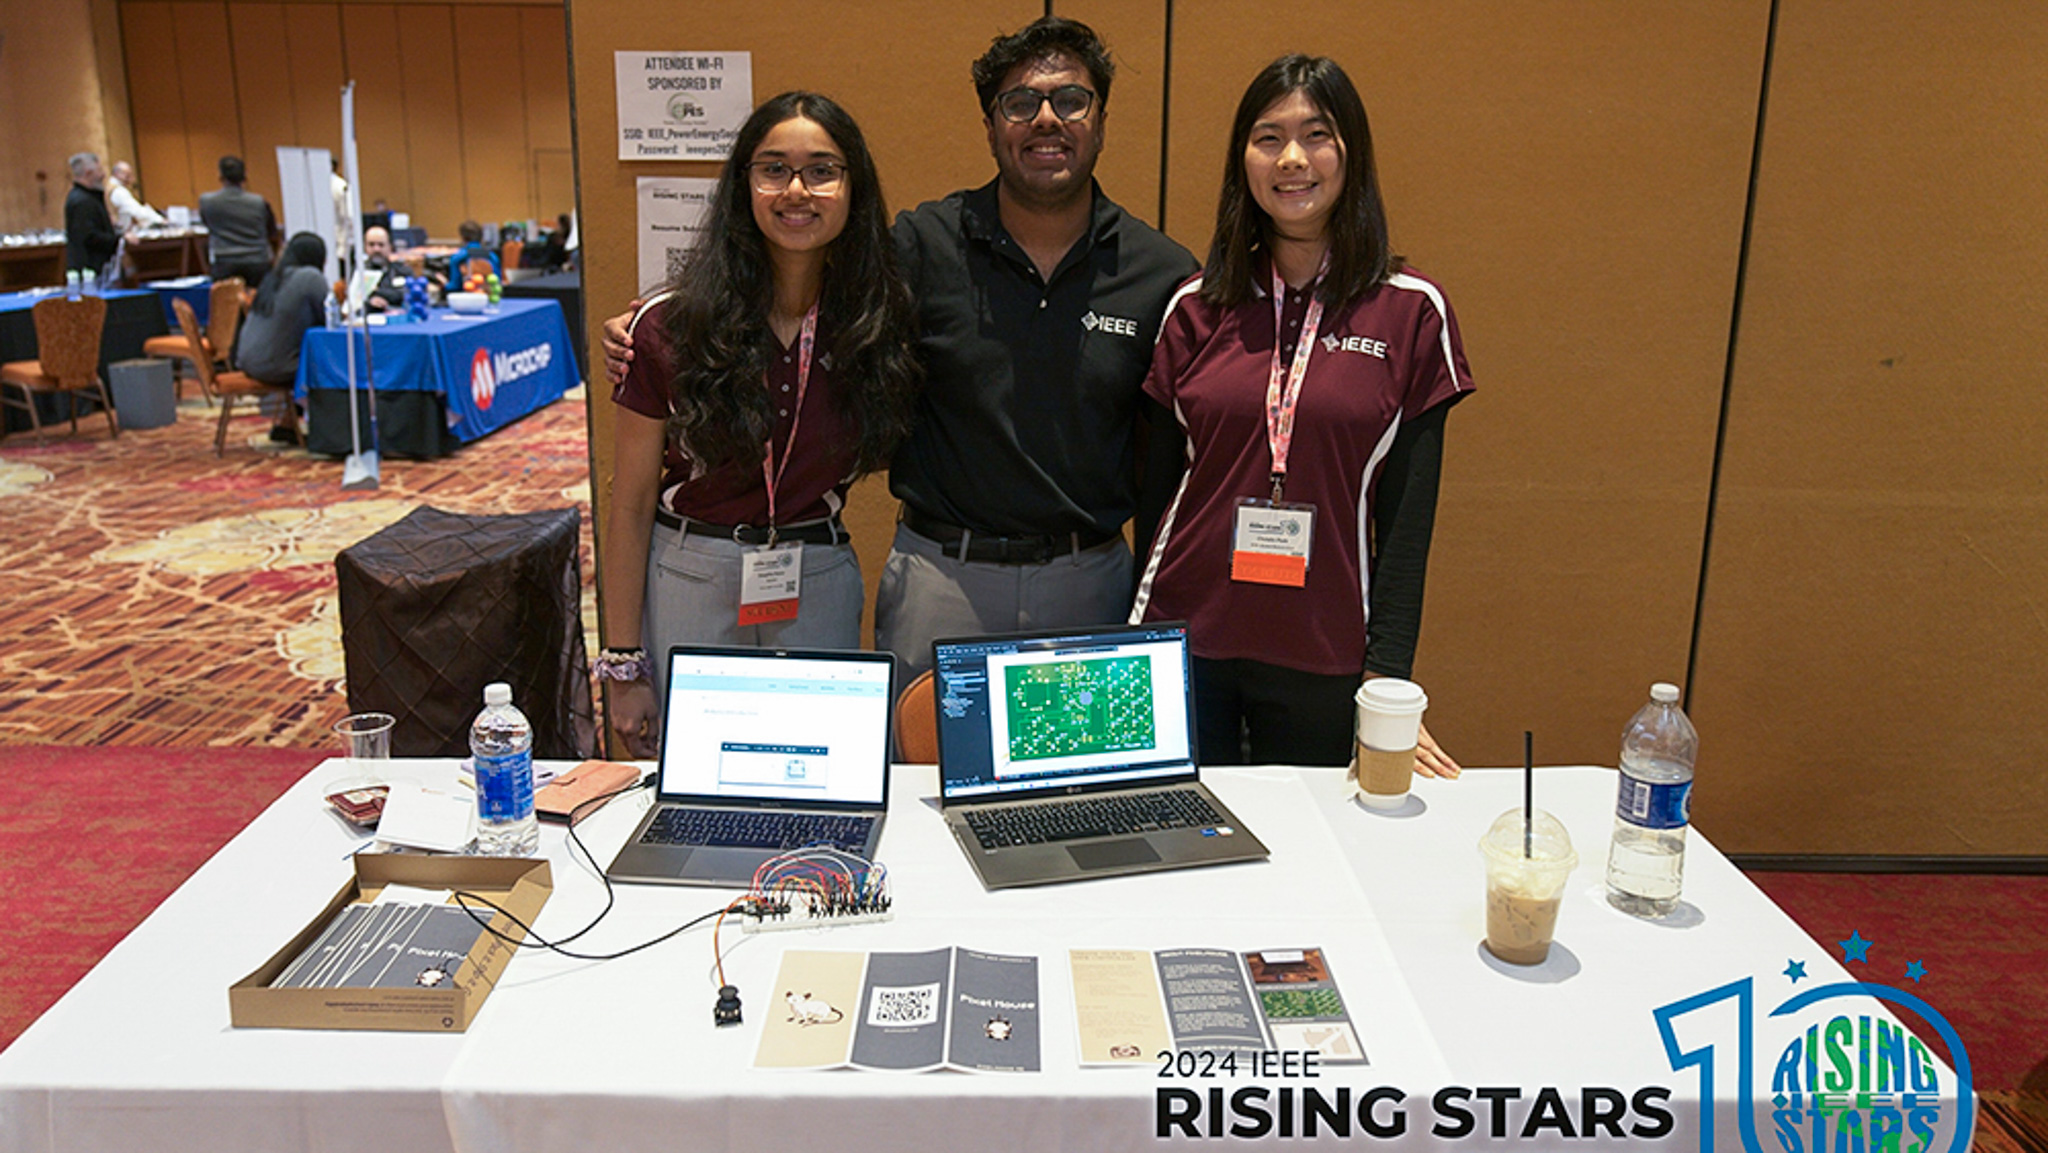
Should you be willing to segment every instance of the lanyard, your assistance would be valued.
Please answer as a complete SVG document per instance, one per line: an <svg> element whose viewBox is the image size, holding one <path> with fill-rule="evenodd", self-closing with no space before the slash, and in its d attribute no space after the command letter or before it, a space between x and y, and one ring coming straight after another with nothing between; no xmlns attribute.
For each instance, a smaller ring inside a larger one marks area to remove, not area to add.
<svg viewBox="0 0 2048 1153"><path fill-rule="evenodd" d="M818 306L814 303L803 319L798 340L798 362L796 397L791 426L780 465L775 466L772 433L764 450L763 471L768 508L769 546L774 544L776 513L776 490L792 456L804 402L813 355Z"/></svg>
<svg viewBox="0 0 2048 1153"><path fill-rule="evenodd" d="M1272 461L1273 502L1277 504L1282 498L1299 394L1323 314L1323 302L1316 291L1327 265L1326 256L1324 265L1310 285L1310 303L1290 368L1283 368L1281 351L1286 285L1275 263L1272 269L1272 293L1275 317L1275 335L1266 400L1267 437Z"/></svg>

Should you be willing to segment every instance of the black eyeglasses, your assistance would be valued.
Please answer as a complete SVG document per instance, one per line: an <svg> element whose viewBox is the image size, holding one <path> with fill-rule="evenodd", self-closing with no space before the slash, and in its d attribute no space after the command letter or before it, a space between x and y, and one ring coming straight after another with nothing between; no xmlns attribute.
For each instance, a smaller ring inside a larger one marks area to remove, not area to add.
<svg viewBox="0 0 2048 1153"><path fill-rule="evenodd" d="M1076 121L1086 117L1096 96L1092 91L1079 85L1068 84L1043 92L1024 86L1000 93L993 102L994 109L1008 122L1022 124L1036 119L1044 103L1050 103L1056 117L1063 121Z"/></svg>
<svg viewBox="0 0 2048 1153"><path fill-rule="evenodd" d="M746 166L752 175L754 188L761 193L781 193L789 187L793 178L800 178L806 190L814 194L829 194L838 188L847 169L847 165L830 161L818 161L800 166L792 166L780 160L754 161Z"/></svg>

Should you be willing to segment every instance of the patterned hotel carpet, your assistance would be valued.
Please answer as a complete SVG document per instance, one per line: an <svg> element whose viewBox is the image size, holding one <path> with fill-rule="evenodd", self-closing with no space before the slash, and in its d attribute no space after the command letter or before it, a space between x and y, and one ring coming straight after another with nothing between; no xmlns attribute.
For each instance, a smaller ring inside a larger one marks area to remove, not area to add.
<svg viewBox="0 0 2048 1153"><path fill-rule="evenodd" d="M425 504L463 513L511 513L576 504L583 515L584 618L587 635L595 637L584 389L439 461L382 460L380 489L342 492L340 461L267 442L268 420L251 412L233 422L224 459L211 452L217 412L196 398L183 402L173 425L110 437L103 421L48 437L41 447L25 432L0 441L0 673L0 744L329 747L329 725L347 713L333 554Z"/></svg>

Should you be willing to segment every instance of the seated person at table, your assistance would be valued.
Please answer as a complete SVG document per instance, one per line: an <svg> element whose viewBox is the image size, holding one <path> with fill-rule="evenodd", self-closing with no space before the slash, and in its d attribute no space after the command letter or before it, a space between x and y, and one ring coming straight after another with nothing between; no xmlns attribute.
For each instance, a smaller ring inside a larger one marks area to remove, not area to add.
<svg viewBox="0 0 2048 1153"><path fill-rule="evenodd" d="M483 244L483 227L474 220L465 220L459 226L458 230L463 243L460 249L450 257L450 285L459 285L464 277L466 266L471 259L487 259L502 281L503 270L497 253Z"/></svg>
<svg viewBox="0 0 2048 1153"><path fill-rule="evenodd" d="M365 267L381 274L366 300L366 307L372 311L403 309L409 268L402 262L394 260L390 236L387 229L373 225L364 231Z"/></svg>
<svg viewBox="0 0 2048 1153"><path fill-rule="evenodd" d="M262 280L249 314L241 325L236 351L236 368L267 384L291 384L296 380L304 332L325 324L325 302L331 289L324 274L326 243L315 233L301 232L291 237L277 263ZM274 440L292 439L291 425L279 419L271 434Z"/></svg>

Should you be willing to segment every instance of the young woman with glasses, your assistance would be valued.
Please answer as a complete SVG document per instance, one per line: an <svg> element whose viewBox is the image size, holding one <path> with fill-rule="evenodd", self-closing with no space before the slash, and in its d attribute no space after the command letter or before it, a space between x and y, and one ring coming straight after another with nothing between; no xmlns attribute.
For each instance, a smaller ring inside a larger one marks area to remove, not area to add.
<svg viewBox="0 0 2048 1153"><path fill-rule="evenodd" d="M610 683L609 717L635 757L653 756L660 715L655 695L668 646L677 643L857 648L864 584L839 514L850 481L883 466L909 426L918 377L910 343L912 303L896 269L878 176L861 132L841 106L816 93L788 92L764 102L740 129L700 237L667 287L633 316L635 360L614 393L616 455L603 561L606 648L595 663Z"/></svg>
<svg viewBox="0 0 2048 1153"><path fill-rule="evenodd" d="M1456 321L1439 286L1412 271L1390 249L1365 108L1344 71L1329 59L1291 55L1264 68L1243 95L1233 124L1214 238L1204 272L1185 284L1167 311L1145 391L1174 418L1154 421L1142 524L1156 524L1131 619L1189 620L1202 760L1343 765L1351 756L1353 697L1362 677L1408 676L1419 629L1446 411L1472 389ZM1421 773L1454 777L1459 768L1424 731L1416 762Z"/></svg>

